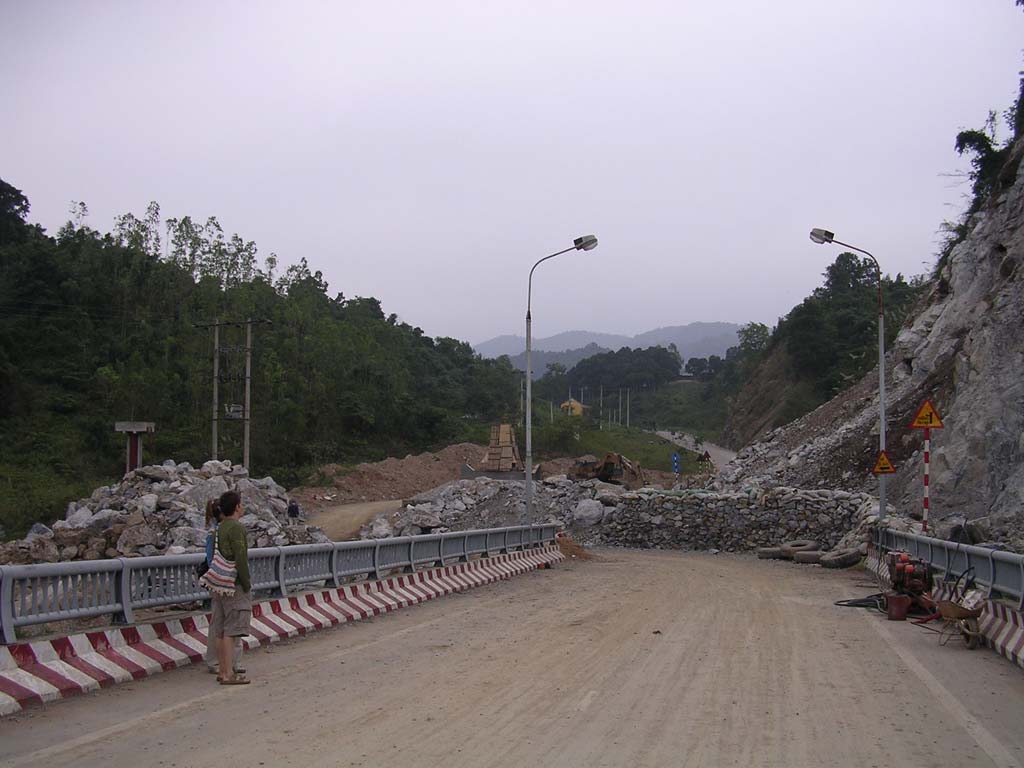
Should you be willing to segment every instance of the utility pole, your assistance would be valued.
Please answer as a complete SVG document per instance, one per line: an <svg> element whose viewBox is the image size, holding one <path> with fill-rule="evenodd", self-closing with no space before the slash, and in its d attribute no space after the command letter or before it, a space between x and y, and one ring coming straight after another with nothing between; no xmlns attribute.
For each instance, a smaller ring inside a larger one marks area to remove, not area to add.
<svg viewBox="0 0 1024 768"><path fill-rule="evenodd" d="M250 466L250 416L251 394L251 364L252 342L252 318L246 320L246 345L245 352L246 356L245 369L244 421L243 428L243 466L248 470Z"/></svg>
<svg viewBox="0 0 1024 768"><path fill-rule="evenodd" d="M618 398L617 419L617 424L621 426L622 420L621 418L622 414L622 391L620 387L618 391Z"/></svg>
<svg viewBox="0 0 1024 768"><path fill-rule="evenodd" d="M248 319L244 321L223 321L217 318L212 322L192 324L197 328L212 328L214 339L212 405L212 459L218 459L219 438L219 404L220 358L223 353L245 352L244 395L244 403L242 412L243 430L243 466L250 470L251 387L252 369L252 324L263 323L270 325L270 321ZM244 347L232 346L222 346L220 342L220 327L231 326L241 327L243 324L246 329L246 341ZM237 380L237 375L231 374L228 380ZM228 415L237 420L237 413Z"/></svg>
<svg viewBox="0 0 1024 768"><path fill-rule="evenodd" d="M627 388L627 403L626 418L626 422L627 430L630 426L630 390L631 389Z"/></svg>
<svg viewBox="0 0 1024 768"><path fill-rule="evenodd" d="M599 422L599 429L603 429L603 382L600 386L600 399Z"/></svg>
<svg viewBox="0 0 1024 768"><path fill-rule="evenodd" d="M211 458L216 461L218 452L218 428L219 406L218 398L219 392L219 360L220 356L219 335L220 320L216 318L213 325L214 335L213 382L212 407L212 453Z"/></svg>

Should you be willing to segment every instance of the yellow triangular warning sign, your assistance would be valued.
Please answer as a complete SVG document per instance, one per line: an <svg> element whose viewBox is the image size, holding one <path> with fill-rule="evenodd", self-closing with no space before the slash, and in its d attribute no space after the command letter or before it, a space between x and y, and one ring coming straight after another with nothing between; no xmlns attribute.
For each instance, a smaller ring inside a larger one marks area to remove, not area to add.
<svg viewBox="0 0 1024 768"><path fill-rule="evenodd" d="M881 451L872 472L876 475L883 474L893 474L897 471L885 451Z"/></svg>
<svg viewBox="0 0 1024 768"><path fill-rule="evenodd" d="M914 428L927 428L934 429L943 427L942 420L929 398L920 408L909 427Z"/></svg>

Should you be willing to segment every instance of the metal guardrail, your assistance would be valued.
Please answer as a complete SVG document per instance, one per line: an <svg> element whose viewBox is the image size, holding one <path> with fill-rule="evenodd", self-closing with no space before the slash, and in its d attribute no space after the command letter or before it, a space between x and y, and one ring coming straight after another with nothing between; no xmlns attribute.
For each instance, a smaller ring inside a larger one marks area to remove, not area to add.
<svg viewBox="0 0 1024 768"><path fill-rule="evenodd" d="M16 642L16 628L38 624L111 615L116 624L133 624L134 610L209 599L209 593L199 585L195 567L205 559L205 553L29 565L0 565L0 636L4 645ZM453 559L464 561L475 555L485 556L534 547L555 541L557 525L523 526L371 540L250 549L248 553L252 590L270 596L285 596L301 585L323 583L339 587L348 577L380 578L387 570L402 569L410 572L425 564L438 565Z"/></svg>
<svg viewBox="0 0 1024 768"><path fill-rule="evenodd" d="M955 578L969 568L973 566L976 583L985 587L990 598L995 593L1018 599L1018 608L1024 611L1024 555L937 539L917 534L886 529L876 531L876 542L880 549L906 551L925 560L948 578Z"/></svg>

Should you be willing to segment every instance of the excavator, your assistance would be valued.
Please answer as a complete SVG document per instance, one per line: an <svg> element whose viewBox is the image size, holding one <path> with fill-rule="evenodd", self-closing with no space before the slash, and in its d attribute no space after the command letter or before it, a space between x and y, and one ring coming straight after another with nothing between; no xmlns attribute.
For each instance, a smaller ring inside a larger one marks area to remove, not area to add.
<svg viewBox="0 0 1024 768"><path fill-rule="evenodd" d="M600 460L594 458L591 462L590 457L582 458L575 463L571 471L571 478L578 481L596 479L609 483L622 485L631 489L642 487L646 482L642 468L621 454L609 452Z"/></svg>

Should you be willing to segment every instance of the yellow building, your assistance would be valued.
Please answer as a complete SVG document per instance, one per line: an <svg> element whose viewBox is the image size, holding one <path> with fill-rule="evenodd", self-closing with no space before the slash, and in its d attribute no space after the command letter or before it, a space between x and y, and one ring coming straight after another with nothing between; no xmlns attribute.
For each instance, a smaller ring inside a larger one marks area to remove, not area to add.
<svg viewBox="0 0 1024 768"><path fill-rule="evenodd" d="M582 416L584 413L585 406L574 398L571 398L560 405L560 409L569 415L576 416Z"/></svg>

